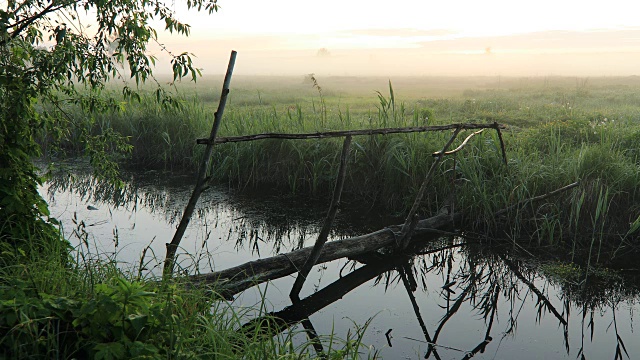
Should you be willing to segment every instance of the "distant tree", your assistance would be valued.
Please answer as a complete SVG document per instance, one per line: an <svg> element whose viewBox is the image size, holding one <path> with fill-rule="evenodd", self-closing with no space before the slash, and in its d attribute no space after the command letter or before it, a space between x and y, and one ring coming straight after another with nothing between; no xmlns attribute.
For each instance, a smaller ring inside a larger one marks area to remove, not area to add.
<svg viewBox="0 0 640 360"><path fill-rule="evenodd" d="M318 50L316 54L317 57L327 57L331 56L331 54L329 50L325 48L322 48Z"/></svg>
<svg viewBox="0 0 640 360"><path fill-rule="evenodd" d="M8 247L23 250L30 246L25 240L51 236L55 230L47 220L48 213L47 204L36 190L42 180L32 162L42 152L34 138L45 129L63 138L65 130L62 106L66 103L74 103L89 111L119 106L117 100L105 100L102 92L107 82L113 79L135 79L136 87L123 86L122 92L126 97L138 99L137 85L155 79L152 72L157 58L147 54L147 44L157 40L157 31L150 25L152 20L160 20L168 31L188 36L191 28L177 19L174 12L160 0L25 0L21 1L9 0L0 9L0 246L0 254ZM127 143L117 134L108 134L92 138L87 133L85 148L103 174L110 175L116 169L100 156L104 147L116 145L125 148ZM193 66L189 53L175 55L162 47L170 54L174 80L187 76L195 80L200 71ZM186 7L210 13L218 10L217 0L186 0ZM156 99L168 105L175 102L156 80ZM48 103L47 111L37 111L43 102Z"/></svg>

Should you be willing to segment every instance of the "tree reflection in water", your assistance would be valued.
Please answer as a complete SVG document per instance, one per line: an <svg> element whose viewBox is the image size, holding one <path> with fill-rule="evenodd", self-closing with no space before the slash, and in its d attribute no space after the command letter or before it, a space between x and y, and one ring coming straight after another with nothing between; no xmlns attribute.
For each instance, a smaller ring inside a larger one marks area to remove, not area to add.
<svg viewBox="0 0 640 360"><path fill-rule="evenodd" d="M546 275L539 265L545 258L527 257L481 245L468 244L460 238L442 240L423 249L415 249L412 256L384 256L379 254L359 258L346 264L333 283L324 286L298 304L271 313L268 318L275 331L283 331L295 324L300 324L312 334L316 333L309 317L333 303L340 307L338 300L363 284L374 284L380 291L402 289L406 308L415 318L416 334L407 319L386 333L388 338L375 339L372 344L394 357L407 341L423 345L421 356L434 359L504 358L541 358L537 351L553 351L553 358L632 358L640 356L640 344L633 340L633 312L638 310L637 281L630 276L595 276L593 271L582 272L575 281ZM298 208L277 202L258 207L250 202L229 201L230 194L212 191L202 203L198 215L201 227L207 234L212 228L222 232L216 235L220 241L229 243L236 252L247 252L248 256L289 251L302 247L306 239L312 238L326 207L320 206L315 210L304 204L305 213ZM98 183L90 176L74 173L72 178L53 178L48 184L48 191L55 192L72 191L85 201L94 203L104 211L103 203L110 204L109 211L123 208L133 214L143 208L169 224L175 224L190 189L183 178L177 185L130 181L118 190ZM334 237L346 236L367 231L353 226L342 228L334 233ZM558 352L544 341L557 333L562 344ZM249 320L240 331L251 334L250 328L263 319ZM368 306L384 308L387 300L382 296ZM317 351L322 352L323 336L320 332L314 345ZM533 334L529 328L530 318L541 326ZM364 291L356 301L369 300L368 291ZM354 218L344 211L344 220ZM369 317L379 312L372 309ZM345 305L351 300L347 298L341 303ZM295 209L283 213L286 207Z"/></svg>
<svg viewBox="0 0 640 360"><path fill-rule="evenodd" d="M239 330L249 336L255 335L255 325L268 320L273 326L266 327L280 332L302 321L305 329L313 329L309 316L342 298L355 288L375 278L374 284L390 289L401 285L406 292L417 322L422 332L421 337L405 337L405 339L422 342L426 345L425 358L446 359L452 358L469 359L489 351L488 358L493 358L500 350L501 345L506 338L516 336L520 316L525 313L534 315L536 323L549 318L554 319L563 337L564 355L558 354L562 358L589 358L584 343L590 342L598 346L611 346L611 351L604 351L617 359L628 358L638 354L636 345L635 352L625 346L625 336L619 332L616 311L622 303L637 305L636 288L613 282L604 283L596 278L591 284L559 283L560 291L556 293L554 286L539 269L532 259L524 259L508 252L489 249L480 245L465 244L462 239L449 239L430 246L411 256L381 256L376 259L368 258L366 263L304 299L299 303L248 322ZM458 323L451 323L454 318L469 317L469 313L485 322L484 328L477 340L462 347L449 344L440 337L450 324L453 334ZM442 284L438 290L439 306L442 312L439 322L430 325L423 318L416 294L430 290L433 297L433 278L441 279ZM595 314L611 309L612 318L610 323L603 326L614 331L610 339L594 338ZM572 309L579 309L581 321L579 339L580 347L572 352L569 332ZM503 331L495 332L499 312L507 316ZM524 354L508 354L517 358L531 356ZM316 349L321 353L322 347L317 339ZM393 346L389 333L392 329L387 334L389 345ZM313 338L318 339L314 329ZM274 333L262 334L270 337ZM499 306L506 307L498 312Z"/></svg>

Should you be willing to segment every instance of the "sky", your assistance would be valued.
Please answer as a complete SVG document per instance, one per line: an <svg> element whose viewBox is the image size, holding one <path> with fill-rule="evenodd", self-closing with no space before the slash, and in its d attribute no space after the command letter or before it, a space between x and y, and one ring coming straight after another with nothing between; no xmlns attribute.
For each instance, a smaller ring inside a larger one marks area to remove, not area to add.
<svg viewBox="0 0 640 360"><path fill-rule="evenodd" d="M393 1L327 0L320 2L300 0L217 0L221 10L211 15L186 10L180 0L170 4L180 19L192 26L190 38L160 33L159 41L175 52L188 51L195 54L197 63L208 74L224 73L231 49L239 52L236 73L251 75L301 75L311 73L326 75L424 75L547 76L551 75L602 76L634 75L640 73L640 18L635 3L628 0L590 1L559 0L519 1L492 0L478 1L459 0L441 1Z"/></svg>

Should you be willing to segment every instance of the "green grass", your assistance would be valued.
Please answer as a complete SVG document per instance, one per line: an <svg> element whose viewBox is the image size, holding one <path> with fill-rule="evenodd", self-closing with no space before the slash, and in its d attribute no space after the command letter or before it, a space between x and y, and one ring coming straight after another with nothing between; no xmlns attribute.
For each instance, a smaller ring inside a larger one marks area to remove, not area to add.
<svg viewBox="0 0 640 360"><path fill-rule="evenodd" d="M237 331L242 325L255 316L264 316L268 311L264 300L254 306L243 306L217 297L212 289L187 288L179 277L165 284L152 277L143 276L137 269L124 269L118 264L114 255L95 254L91 249L80 223L76 233L80 246L71 252L65 240L52 238L40 245L34 244L36 252L26 249L13 253L7 244L3 245L0 272L0 359L290 359L305 359L318 357L309 341L300 340L306 338L301 329L293 328L283 333L271 332L274 336L254 336ZM360 342L366 327L356 327L356 335L344 340L331 335L320 338L329 359L361 359L369 350ZM254 328L257 333L266 334L270 331L267 322Z"/></svg>
<svg viewBox="0 0 640 360"><path fill-rule="evenodd" d="M510 126L504 135L507 148L508 166L502 164L499 142L495 132L487 131L473 139L462 152L443 161L429 187L422 211L424 217L435 211L454 193L456 209L466 212L474 230L492 236L506 237L517 242L539 246L565 246L575 256L595 261L630 256L638 246L638 235L626 233L640 213L640 81L635 78L601 78L591 79L561 78L472 78L468 79L412 78L387 79L319 78L295 78L240 78L234 81L219 136L243 135L267 132L300 133L333 130L413 126L469 122L498 122ZM139 167L194 171L204 150L193 140L208 136L219 91L218 78L193 85L180 85L183 109L165 110L148 98L139 103L126 104L122 112L92 114L88 123L86 115L69 108L75 126L90 126L89 132L97 135L110 128L128 137L134 149L123 164ZM259 188L321 198L330 194L337 171L341 143L340 139L295 141L266 140L216 145L212 167L214 180L240 189ZM354 137L345 187L345 202L362 204L401 215L408 209L432 160L431 153L440 149L449 137L449 132ZM492 216L496 211L527 198L545 193L578 180L581 187L540 203L535 203L509 213L506 219ZM465 138L462 133L454 147Z"/></svg>

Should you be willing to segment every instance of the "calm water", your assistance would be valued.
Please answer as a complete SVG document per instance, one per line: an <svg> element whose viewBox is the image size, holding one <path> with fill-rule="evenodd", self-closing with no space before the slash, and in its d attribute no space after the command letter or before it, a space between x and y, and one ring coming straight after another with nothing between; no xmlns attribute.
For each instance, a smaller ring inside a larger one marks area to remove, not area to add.
<svg viewBox="0 0 640 360"><path fill-rule="evenodd" d="M535 259L523 261L518 257L478 246L464 245L460 239L444 239L405 265L405 276L396 270L382 271L372 266L353 275L362 286L345 285L348 272L363 265L342 260L318 266L313 270L301 294L301 298L317 293L330 303L309 317L319 335L330 334L333 328L337 336L343 338L368 322L363 342L373 346L384 359L418 359L426 357L440 359L580 359L615 359L617 353L624 358L640 358L636 313L639 309L636 284L627 278L615 277L615 281L603 282L585 287L579 278L572 283L555 281L538 270ZM51 214L61 221L70 240L85 253L113 257L127 270L158 273L165 251L165 243L169 242L191 190L188 178L176 178L161 174L148 174L129 183L125 190L117 192L97 186L88 175L76 174L74 180L58 178L40 189L50 200ZM313 245L327 204L302 202L273 196L238 196L222 189L211 189L200 198L199 207L182 242L183 249L178 259L183 271L191 273L224 269L251 260ZM287 296L295 278L286 277L244 292L233 301L236 306L252 306L259 302L261 292L266 294L269 310L279 311L291 304ZM333 239L366 233L389 224L389 220L361 211L345 211L339 215ZM341 285L325 290L326 286L335 282ZM438 344L430 348L426 339Z"/></svg>

